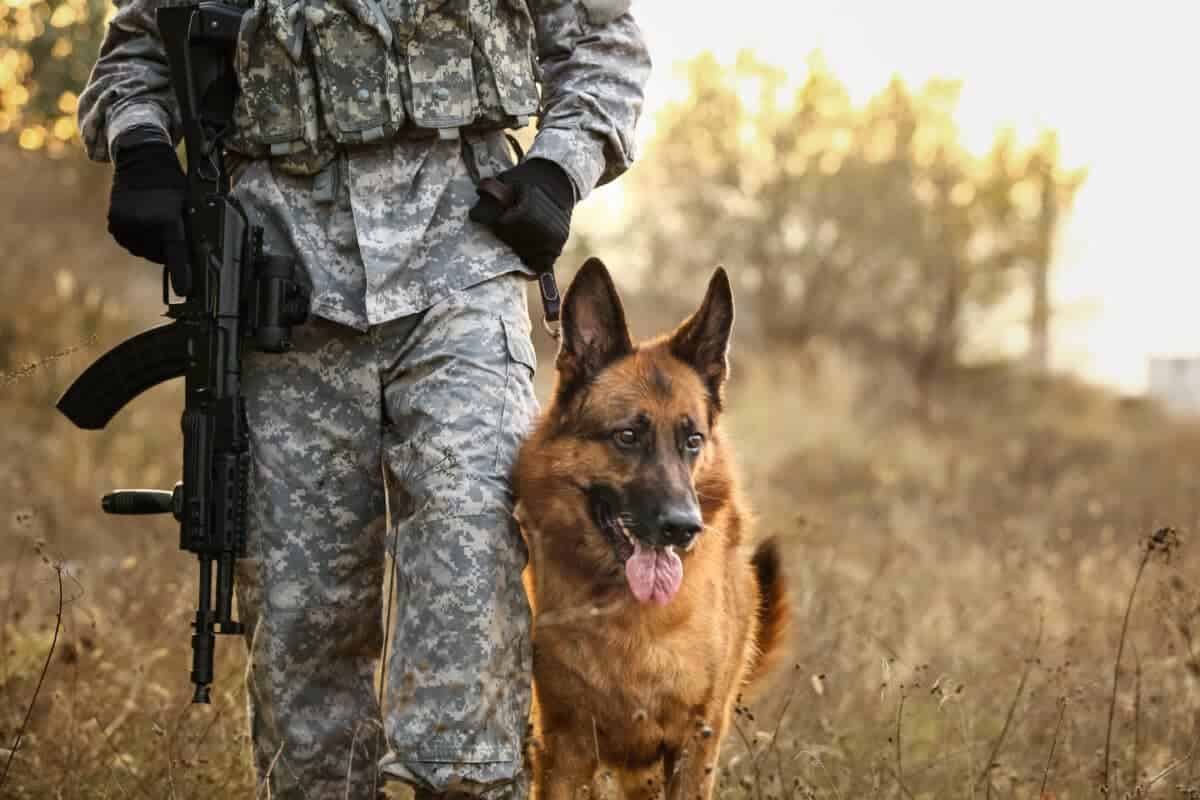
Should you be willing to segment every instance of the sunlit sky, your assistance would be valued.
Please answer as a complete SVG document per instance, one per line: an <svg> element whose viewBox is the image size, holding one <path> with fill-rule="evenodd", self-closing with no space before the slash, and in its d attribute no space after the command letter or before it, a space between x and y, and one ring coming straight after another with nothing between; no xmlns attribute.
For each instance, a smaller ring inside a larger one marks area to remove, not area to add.
<svg viewBox="0 0 1200 800"><path fill-rule="evenodd" d="M959 78L965 82L958 120L964 140L975 151L985 150L999 125L1011 125L1029 142L1043 126L1058 129L1066 165L1088 167L1089 175L1060 243L1054 292L1061 308L1055 331L1055 364L1131 390L1144 387L1147 356L1200 354L1200 320L1192 311L1200 299L1200 266L1193 232L1200 228L1200 51L1196 44L1200 7L1192 0L1150 0L1137 4L1084 2L1080 0L1008 0L1002 4L943 0L835 0L813 4L754 0L709 5L687 0L635 0L633 10L649 41L656 68L648 93L648 113L682 92L673 63L708 49L726 64L743 48L803 79L808 53L819 48L830 68L860 102L881 89L894 73L916 85L933 76Z"/></svg>

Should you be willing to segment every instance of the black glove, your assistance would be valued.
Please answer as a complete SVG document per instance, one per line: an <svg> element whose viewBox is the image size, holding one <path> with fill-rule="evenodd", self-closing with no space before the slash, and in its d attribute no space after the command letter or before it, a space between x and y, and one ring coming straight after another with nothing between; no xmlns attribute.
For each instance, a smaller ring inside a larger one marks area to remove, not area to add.
<svg viewBox="0 0 1200 800"><path fill-rule="evenodd" d="M512 248L525 264L536 272L549 272L561 253L569 235L571 218L575 201L573 184L564 170L555 163L545 159L534 158L524 161L495 177L512 191L512 203L506 206L493 194L481 189L478 193L480 198L469 212L469 219L490 227L498 237Z"/></svg>
<svg viewBox="0 0 1200 800"><path fill-rule="evenodd" d="M182 214L186 191L186 179L173 148L157 129L143 128L132 129L120 135L114 143L113 152L115 167L108 219L108 230L115 240L134 255L161 264L165 263L168 247L178 247L183 240Z"/></svg>

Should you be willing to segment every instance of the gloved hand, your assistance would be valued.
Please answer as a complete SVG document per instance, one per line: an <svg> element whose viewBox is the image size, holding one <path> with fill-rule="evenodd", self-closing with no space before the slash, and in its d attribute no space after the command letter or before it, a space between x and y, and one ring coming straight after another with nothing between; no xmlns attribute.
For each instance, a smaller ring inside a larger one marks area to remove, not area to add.
<svg viewBox="0 0 1200 800"><path fill-rule="evenodd" d="M512 203L507 207L490 193L482 189L478 190L480 199L470 210L468 218L491 228L499 238L510 246L527 266L537 272L550 271L561 253L569 235L572 212L575 203L574 188L569 177L556 163L545 159L534 158L523 161L495 177L512 190Z"/></svg>
<svg viewBox="0 0 1200 800"><path fill-rule="evenodd" d="M182 214L186 190L186 178L181 168L174 149L159 131L136 128L119 135L113 146L115 167L108 219L108 230L115 240L134 255L161 264L165 263L168 246L178 247L183 238Z"/></svg>

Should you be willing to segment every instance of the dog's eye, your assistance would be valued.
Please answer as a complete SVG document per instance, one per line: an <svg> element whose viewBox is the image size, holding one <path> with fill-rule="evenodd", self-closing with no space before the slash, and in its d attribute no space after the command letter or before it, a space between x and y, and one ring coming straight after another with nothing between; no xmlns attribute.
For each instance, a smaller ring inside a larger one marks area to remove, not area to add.
<svg viewBox="0 0 1200 800"><path fill-rule="evenodd" d="M686 446L689 451L693 452L698 452L704 443L705 437L699 433L693 433L686 439Z"/></svg>
<svg viewBox="0 0 1200 800"><path fill-rule="evenodd" d="M633 429L627 428L617 431L613 436L614 440L619 446L628 448L635 446L638 442L638 433Z"/></svg>

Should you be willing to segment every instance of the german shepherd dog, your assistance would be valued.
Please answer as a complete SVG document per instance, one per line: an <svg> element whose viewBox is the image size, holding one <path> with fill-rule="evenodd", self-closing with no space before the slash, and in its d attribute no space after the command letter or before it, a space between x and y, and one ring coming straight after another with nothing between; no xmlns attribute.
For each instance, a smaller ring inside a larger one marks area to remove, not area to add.
<svg viewBox="0 0 1200 800"><path fill-rule="evenodd" d="M619 298L605 265L593 258L583 265L564 298L556 383L552 400L523 446L515 468L516 516L531 551L526 583L534 613L534 733L531 746L535 797L546 800L610 794L604 781L615 777L627 798L709 799L717 776L716 763L733 707L742 689L764 673L786 634L788 607L777 546L769 539L750 552L745 541L747 516L732 473L730 447L719 427L734 306L725 271L715 271L700 309L671 334L634 346Z"/></svg>

